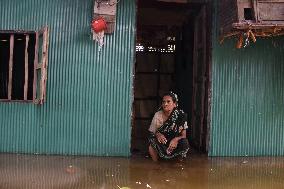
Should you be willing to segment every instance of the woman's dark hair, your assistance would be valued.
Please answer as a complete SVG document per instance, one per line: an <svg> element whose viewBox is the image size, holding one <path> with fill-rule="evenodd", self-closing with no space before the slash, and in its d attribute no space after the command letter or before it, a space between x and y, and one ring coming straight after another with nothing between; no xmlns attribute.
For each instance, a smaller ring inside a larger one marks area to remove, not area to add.
<svg viewBox="0 0 284 189"><path fill-rule="evenodd" d="M178 106L178 96L174 93L171 91L168 92L163 94L162 98L166 96L170 96L172 99L174 103L176 103L177 108ZM162 106L160 106L158 110L158 111L162 110Z"/></svg>
<svg viewBox="0 0 284 189"><path fill-rule="evenodd" d="M177 94L173 93L175 92L169 91L171 92L164 93L162 97L162 98L166 96L170 96L172 99L174 103L178 103L178 98Z"/></svg>

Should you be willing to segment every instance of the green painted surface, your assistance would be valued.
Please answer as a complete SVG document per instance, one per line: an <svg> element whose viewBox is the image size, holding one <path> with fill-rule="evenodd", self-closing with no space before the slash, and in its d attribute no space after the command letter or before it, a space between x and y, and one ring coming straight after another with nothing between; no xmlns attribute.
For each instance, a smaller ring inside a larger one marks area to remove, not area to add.
<svg viewBox="0 0 284 189"><path fill-rule="evenodd" d="M209 156L253 156L272 155L270 156L284 155L284 73L284 37L257 39L256 43L244 49L235 49L236 40L226 40L223 45L219 45L217 33L218 29L218 20L215 8L214 19L212 77L212 97L210 147Z"/></svg>
<svg viewBox="0 0 284 189"><path fill-rule="evenodd" d="M115 33L105 37L105 45L99 54L98 45L92 40L90 25L93 9L93 0L10 0L8 1L0 1L0 30L16 29L35 30L47 24L50 30L49 61L47 87L47 102L42 106L23 103L0 103L0 152L15 152L49 154L64 154L110 156L129 156L130 152L131 120L132 91L135 38L135 27L136 15L135 0L121 0L117 6L117 16Z"/></svg>

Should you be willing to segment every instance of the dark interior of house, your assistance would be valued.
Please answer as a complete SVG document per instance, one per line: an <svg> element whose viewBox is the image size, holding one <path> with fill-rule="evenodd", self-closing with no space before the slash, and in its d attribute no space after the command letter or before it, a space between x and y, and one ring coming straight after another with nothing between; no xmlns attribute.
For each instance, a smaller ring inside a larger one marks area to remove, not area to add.
<svg viewBox="0 0 284 189"><path fill-rule="evenodd" d="M13 61L12 72L12 83L11 100L24 100L24 95L25 73L25 59L26 39L26 35L22 34L14 34L13 53L10 52L10 36L13 34L0 34L0 62L1 60L0 69L0 99L8 99L8 93L9 73L9 69L10 57ZM33 88L34 68L35 46L35 34L30 34L29 39L27 51L28 59L28 88L27 99L32 101L33 95ZM11 53L13 56L11 57Z"/></svg>
<svg viewBox="0 0 284 189"><path fill-rule="evenodd" d="M9 64L9 55L8 57L10 50L10 45L9 41L10 38L8 34L3 34L1 35L0 36L0 60L1 64L0 65L0 99L7 99L8 97L8 82Z"/></svg>
<svg viewBox="0 0 284 189"><path fill-rule="evenodd" d="M195 27L201 28L195 21L200 13L202 4L194 3L177 3L149 0L138 0L137 19L136 54L135 70L134 91L133 117L132 136L131 150L132 154L146 154L148 147L148 129L154 114L158 109L161 103L161 97L165 92L172 91L179 95L179 108L183 109L188 114L188 122L191 124L193 107L193 83L194 42L194 33L197 29ZM195 129L189 124L190 126L187 132L187 138L194 147L196 142L199 149L198 143L199 137L193 136L201 133ZM200 69L206 70L206 65L204 68L200 67ZM196 123L194 127L200 127ZM195 131L195 134L191 132Z"/></svg>

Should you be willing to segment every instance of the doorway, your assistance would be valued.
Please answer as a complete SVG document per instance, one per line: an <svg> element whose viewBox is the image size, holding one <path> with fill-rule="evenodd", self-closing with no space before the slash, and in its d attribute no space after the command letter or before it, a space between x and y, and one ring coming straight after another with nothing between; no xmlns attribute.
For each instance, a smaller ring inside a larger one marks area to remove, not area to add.
<svg viewBox="0 0 284 189"><path fill-rule="evenodd" d="M136 56L135 68L134 91L133 114L131 149L132 154L147 154L148 144L147 136L149 127L154 114L158 109L161 102L161 97L165 92L172 91L178 94L179 98L179 107L187 113L190 127L187 134L189 140L192 148L199 152L208 153L209 128L210 124L209 118L210 74L210 61L209 50L210 45L208 37L211 31L208 31L208 15L209 5L202 3L188 3L184 0L138 0L137 19Z"/></svg>

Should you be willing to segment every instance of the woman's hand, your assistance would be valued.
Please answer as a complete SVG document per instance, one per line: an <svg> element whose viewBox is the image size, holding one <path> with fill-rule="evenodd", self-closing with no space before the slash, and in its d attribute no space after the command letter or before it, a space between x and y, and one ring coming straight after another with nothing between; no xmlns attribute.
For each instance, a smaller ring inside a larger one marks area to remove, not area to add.
<svg viewBox="0 0 284 189"><path fill-rule="evenodd" d="M159 133L156 133L156 137L159 143L166 144L167 143L167 139L166 138L163 134Z"/></svg>
<svg viewBox="0 0 284 189"><path fill-rule="evenodd" d="M178 143L178 139L177 138L173 138L170 143L168 148L167 149L167 154L169 154L177 147Z"/></svg>
<svg viewBox="0 0 284 189"><path fill-rule="evenodd" d="M169 148L173 149L172 150L176 148L178 144L178 142L177 138L173 138L170 143L169 146Z"/></svg>

